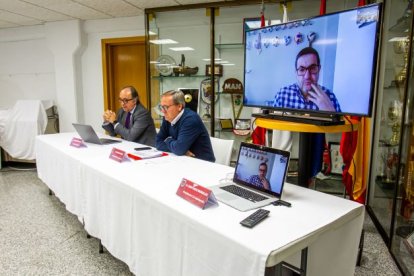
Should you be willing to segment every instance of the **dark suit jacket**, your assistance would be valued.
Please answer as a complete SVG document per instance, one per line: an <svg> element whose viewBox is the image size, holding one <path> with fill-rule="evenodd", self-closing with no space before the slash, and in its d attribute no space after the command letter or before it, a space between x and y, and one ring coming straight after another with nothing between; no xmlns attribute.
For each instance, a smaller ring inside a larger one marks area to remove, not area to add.
<svg viewBox="0 0 414 276"><path fill-rule="evenodd" d="M118 110L116 119L118 123L115 129L113 124L103 124L102 126L111 136L120 135L123 139L143 144L150 146L154 146L155 142L156 132L154 122L149 111L145 107L138 103L131 117L130 128L128 129L124 126L127 114L122 108Z"/></svg>

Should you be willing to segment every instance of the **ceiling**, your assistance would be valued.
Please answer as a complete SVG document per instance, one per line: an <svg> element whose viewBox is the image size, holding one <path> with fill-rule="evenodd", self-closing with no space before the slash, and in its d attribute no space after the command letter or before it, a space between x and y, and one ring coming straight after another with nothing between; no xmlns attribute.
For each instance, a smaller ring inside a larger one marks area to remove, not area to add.
<svg viewBox="0 0 414 276"><path fill-rule="evenodd" d="M126 0L0 0L0 28L11 28L16 27L38 25L47 22L78 19L82 20L105 19L120 17L126 17L143 15L146 8L152 8L184 5L215 2L220 0Z"/></svg>

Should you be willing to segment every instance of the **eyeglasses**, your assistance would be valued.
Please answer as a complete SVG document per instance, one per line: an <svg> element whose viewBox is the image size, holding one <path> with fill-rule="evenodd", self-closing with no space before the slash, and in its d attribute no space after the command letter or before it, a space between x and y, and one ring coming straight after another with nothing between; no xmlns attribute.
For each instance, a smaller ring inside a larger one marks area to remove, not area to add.
<svg viewBox="0 0 414 276"><path fill-rule="evenodd" d="M170 105L159 105L160 110L165 112L169 110L168 109L172 106L173 106L177 104L172 104Z"/></svg>
<svg viewBox="0 0 414 276"><path fill-rule="evenodd" d="M119 100L118 98L119 102L124 103L122 104L126 104L130 101L134 99L123 99L119 98Z"/></svg>
<svg viewBox="0 0 414 276"><path fill-rule="evenodd" d="M304 76L306 73L307 70L310 74L317 74L319 72L320 66L321 65L313 64L308 67L304 67L300 66L300 67L296 69L298 77L299 76Z"/></svg>

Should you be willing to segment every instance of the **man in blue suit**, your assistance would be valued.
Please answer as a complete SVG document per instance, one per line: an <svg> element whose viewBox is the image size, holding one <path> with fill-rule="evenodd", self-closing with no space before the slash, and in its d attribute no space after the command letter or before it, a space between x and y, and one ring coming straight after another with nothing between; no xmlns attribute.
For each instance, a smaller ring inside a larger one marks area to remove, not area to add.
<svg viewBox="0 0 414 276"><path fill-rule="evenodd" d="M214 162L215 158L212 148L210 137L205 126L198 114L191 110L185 108L184 92L180 91L171 90L164 93L161 98L161 102L160 106L163 113L164 117L160 130L156 137L156 146L158 150L171 152L177 155L185 155L190 156L204 160Z"/></svg>

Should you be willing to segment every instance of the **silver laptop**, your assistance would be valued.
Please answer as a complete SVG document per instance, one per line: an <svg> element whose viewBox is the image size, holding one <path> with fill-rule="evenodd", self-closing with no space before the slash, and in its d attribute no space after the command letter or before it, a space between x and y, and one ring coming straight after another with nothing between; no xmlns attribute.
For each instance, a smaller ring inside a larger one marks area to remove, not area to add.
<svg viewBox="0 0 414 276"><path fill-rule="evenodd" d="M276 149L242 142L240 148L233 179L219 185L212 187L215 197L221 202L241 211L246 211L262 207L280 199L282 194L284 184L288 168L290 153L286 151Z"/></svg>
<svg viewBox="0 0 414 276"><path fill-rule="evenodd" d="M98 136L92 127L93 126L82 124L72 123L74 124L72 124L79 135L85 142L96 144L104 145L106 144L119 143L122 141L120 140L111 139L105 138L99 138Z"/></svg>

